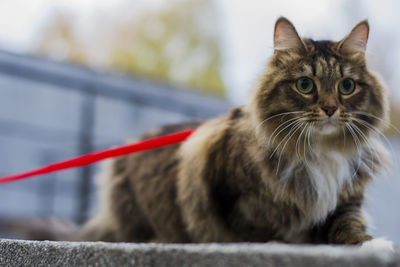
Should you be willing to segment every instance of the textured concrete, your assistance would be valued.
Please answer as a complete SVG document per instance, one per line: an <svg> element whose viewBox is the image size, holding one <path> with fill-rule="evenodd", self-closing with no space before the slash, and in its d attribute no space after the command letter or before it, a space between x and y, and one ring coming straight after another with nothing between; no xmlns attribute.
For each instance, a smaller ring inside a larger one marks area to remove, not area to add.
<svg viewBox="0 0 400 267"><path fill-rule="evenodd" d="M400 252L374 251L363 251L355 247L304 246L273 244L232 244L226 245L222 244L180 245L141 244L133 244L121 243L115 244L98 242L94 243L66 242L45 242L10 240L0 240L0 266L7 266L172 266L208 266L212 267L223 266L305 266L309 267L318 266L360 266L364 267L373 266L400 266Z"/></svg>

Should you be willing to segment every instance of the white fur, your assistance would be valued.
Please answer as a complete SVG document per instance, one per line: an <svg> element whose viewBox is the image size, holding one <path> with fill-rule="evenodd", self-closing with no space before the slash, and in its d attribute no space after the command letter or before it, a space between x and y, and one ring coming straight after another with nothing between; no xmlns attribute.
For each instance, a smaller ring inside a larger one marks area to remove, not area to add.
<svg viewBox="0 0 400 267"><path fill-rule="evenodd" d="M305 164L308 176L303 179L310 179L311 185L317 194L317 199L314 204L310 208L306 221L304 221L303 227L307 227L311 224L315 224L325 220L329 213L333 211L336 208L338 197L345 185L351 186L352 178L354 172L350 165L350 159L337 152L322 152L313 150L314 154L312 159L308 158ZM296 171L296 165L293 165L284 171L281 177L282 181L288 182L288 180L296 176L292 173Z"/></svg>
<svg viewBox="0 0 400 267"><path fill-rule="evenodd" d="M386 149L379 140L370 137L369 141L375 154L381 161L381 166L371 166L371 163L364 154L366 151L360 151L359 155L354 155L352 158L335 151L327 152L319 151L314 148L314 152L313 159L308 160L306 166L312 186L317 193L317 200L313 207L310 207L310 212L307 223L315 224L325 220L329 213L331 213L336 207L339 195L346 186L352 187L352 180L356 178L356 174L357 168L372 175L379 173L389 168L385 165L389 162ZM351 166L355 163L355 167Z"/></svg>
<svg viewBox="0 0 400 267"><path fill-rule="evenodd" d="M340 194L345 186L352 187L352 180L356 178L355 175L356 170L351 165L355 163L356 168L369 173L372 175L381 171L377 166L372 167L366 158L363 151L351 158L344 155L336 151L327 152L325 151L319 151L314 148L313 153L314 151L313 159L307 160L307 169L312 185L317 193L318 198L316 203L311 209L309 217L309 223L317 223L323 221L329 213L333 211L336 207L339 194ZM388 162L387 152L381 142L374 138L370 138L369 141L375 154L384 163ZM388 169L383 163L381 167L383 169Z"/></svg>
<svg viewBox="0 0 400 267"><path fill-rule="evenodd" d="M318 222L325 219L328 214L336 208L338 195L346 184L351 184L351 180L353 175L349 163L349 159L344 157L342 154L336 152L322 153L317 152L315 157L307 166L309 177L317 193L318 200L313 208L311 216L312 222Z"/></svg>
<svg viewBox="0 0 400 267"><path fill-rule="evenodd" d="M371 250L390 251L394 251L393 244L392 242L383 238L376 238L365 242L361 245L361 249L366 250Z"/></svg>

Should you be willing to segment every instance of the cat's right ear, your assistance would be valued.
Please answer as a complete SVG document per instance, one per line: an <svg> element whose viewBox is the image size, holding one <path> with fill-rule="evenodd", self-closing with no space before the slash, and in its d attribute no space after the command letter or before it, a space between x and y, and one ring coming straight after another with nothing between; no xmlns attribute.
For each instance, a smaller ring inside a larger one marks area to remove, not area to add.
<svg viewBox="0 0 400 267"><path fill-rule="evenodd" d="M274 51L289 50L300 50L305 51L305 46L292 23L287 19L281 16L276 22L275 26L274 35Z"/></svg>
<svg viewBox="0 0 400 267"><path fill-rule="evenodd" d="M368 37L369 33L369 25L367 20L362 20L364 21L359 22L352 30L343 40L338 43L338 47L339 51L350 54L359 52L361 53L365 53L367 46Z"/></svg>

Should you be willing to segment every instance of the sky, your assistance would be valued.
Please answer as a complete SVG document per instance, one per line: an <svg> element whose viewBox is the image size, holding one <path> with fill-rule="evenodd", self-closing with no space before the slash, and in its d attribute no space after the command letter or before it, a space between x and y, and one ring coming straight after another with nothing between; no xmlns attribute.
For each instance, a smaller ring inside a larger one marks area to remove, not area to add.
<svg viewBox="0 0 400 267"><path fill-rule="evenodd" d="M368 55L377 67L387 64L383 60L392 60L390 78L388 82L395 99L400 100L400 92L395 84L400 83L400 73L396 69L395 62L400 62L400 19L398 15L400 8L399 0L372 0L356 1L334 0L317 0L299 1L287 0L275 1L253 0L215 0L215 5L219 14L220 21L217 27L221 35L223 50L223 62L222 71L229 98L233 104L240 104L246 101L250 91L273 51L272 46L272 33L275 20L280 16L284 15L292 21L301 35L318 39L327 39L340 40L360 20L368 18L371 25L371 30ZM121 3L127 0L4 0L0 2L0 49L23 53L29 52L34 46L39 31L45 26L51 13L58 10L69 11L83 29L91 23L87 23L95 13L113 14ZM167 0L135 0L130 2L132 9L123 13L119 10L119 20L125 16L131 16L132 12L139 12L143 8L158 8L169 3ZM374 58L374 50L382 47L379 42L382 37L389 38L388 49L395 49L388 59ZM354 4L345 4L360 2L362 8L355 8Z"/></svg>

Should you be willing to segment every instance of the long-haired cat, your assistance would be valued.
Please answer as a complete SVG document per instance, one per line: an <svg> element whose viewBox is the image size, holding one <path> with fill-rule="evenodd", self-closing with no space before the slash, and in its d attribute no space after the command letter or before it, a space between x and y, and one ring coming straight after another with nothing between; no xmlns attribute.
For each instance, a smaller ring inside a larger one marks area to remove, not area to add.
<svg viewBox="0 0 400 267"><path fill-rule="evenodd" d="M300 37L291 23L286 18L278 18L274 33L274 53L249 102L244 106L233 109L230 114L199 123L191 123L168 127L142 137L147 138L197 127L195 133L184 143L118 158L111 162L104 173L101 185L101 206L97 215L84 226L79 238L83 240L94 240L140 242L259 242L276 241L292 243L377 244L366 231L366 225L360 211L367 185L387 164L385 149L378 138L387 118L388 110L387 92L377 76L367 69L365 57L369 28L367 21L361 21L342 41L316 41ZM390 248L390 241L379 240L381 246Z"/></svg>

